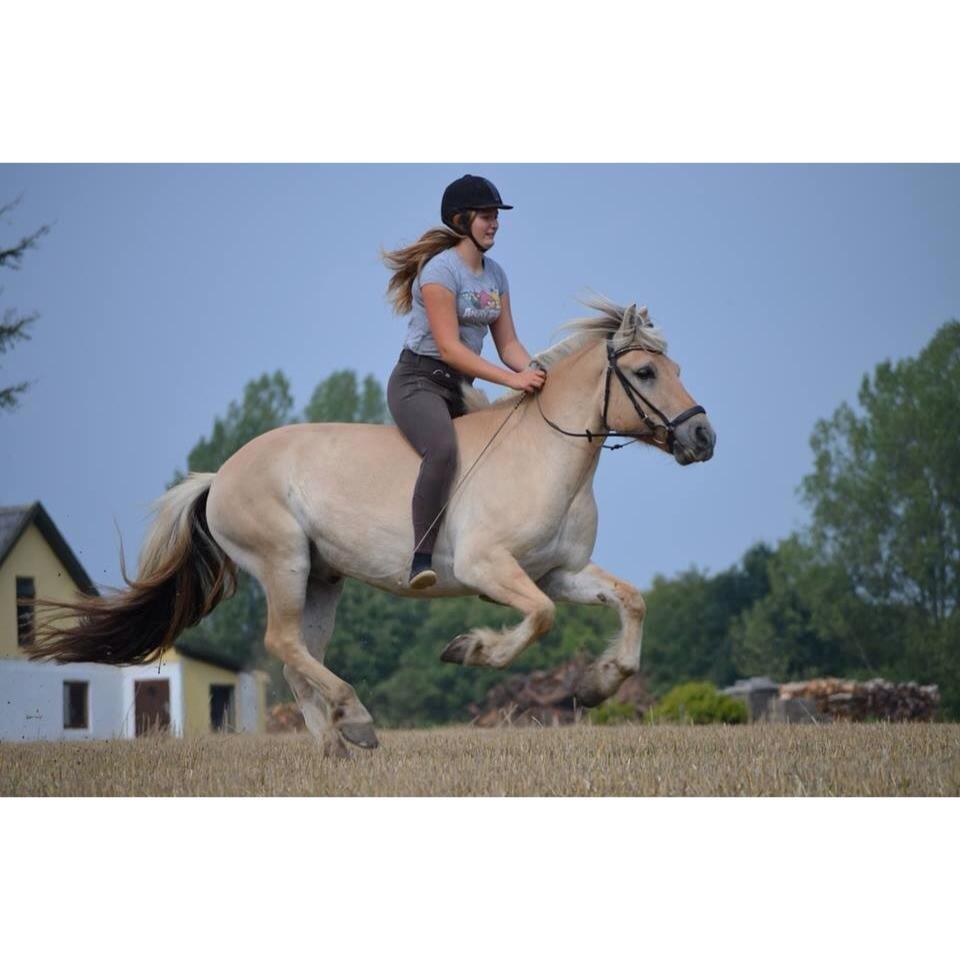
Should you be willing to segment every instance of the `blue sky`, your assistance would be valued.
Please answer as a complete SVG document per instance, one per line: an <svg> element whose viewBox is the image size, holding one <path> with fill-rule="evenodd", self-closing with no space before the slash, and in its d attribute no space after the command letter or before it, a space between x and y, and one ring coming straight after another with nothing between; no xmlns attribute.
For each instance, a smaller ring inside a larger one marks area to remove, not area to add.
<svg viewBox="0 0 960 960"><path fill-rule="evenodd" d="M42 501L96 583L119 583L116 524L131 558L140 546L147 509L192 447L252 377L281 368L290 379L300 408L322 377L345 367L386 380L402 344L405 320L392 314L384 296L387 276L377 252L414 239L439 221L439 198L446 183L467 171L490 177L514 210L503 213L494 256L508 272L519 336L531 352L546 347L559 323L585 312L575 299L594 289L620 302L642 302L665 331L690 393L706 407L719 437L713 461L684 469L650 449L604 453L595 486L601 514L595 560L640 586L693 566L715 572L736 562L753 542L782 538L807 520L795 489L811 465L809 438L817 420L855 397L861 377L883 359L915 355L943 322L960 314L960 167L917 165L566 165L520 164L212 165L0 165L0 201L24 197L0 233L5 243L49 221L54 228L17 272L3 271L1 306L41 312L31 340L0 358L0 382L35 381L19 411L0 415L0 504Z"/></svg>

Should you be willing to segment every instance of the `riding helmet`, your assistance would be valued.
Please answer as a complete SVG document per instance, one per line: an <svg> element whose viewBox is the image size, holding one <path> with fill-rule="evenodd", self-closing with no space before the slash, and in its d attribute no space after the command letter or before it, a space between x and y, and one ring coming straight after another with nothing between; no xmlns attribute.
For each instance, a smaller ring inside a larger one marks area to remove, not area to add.
<svg viewBox="0 0 960 960"><path fill-rule="evenodd" d="M443 223L450 228L456 230L452 216L463 211L495 208L506 210L513 209L513 206L504 204L495 185L483 177L467 174L448 185L443 194L441 205L441 218Z"/></svg>

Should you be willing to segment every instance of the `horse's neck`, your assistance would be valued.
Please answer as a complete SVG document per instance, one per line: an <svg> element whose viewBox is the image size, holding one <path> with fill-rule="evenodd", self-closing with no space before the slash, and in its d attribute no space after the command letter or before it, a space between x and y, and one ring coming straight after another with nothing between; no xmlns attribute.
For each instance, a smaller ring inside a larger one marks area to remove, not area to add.
<svg viewBox="0 0 960 960"><path fill-rule="evenodd" d="M605 349L601 345L593 344L559 361L548 373L546 382L539 395L540 405L546 417L565 430L575 433L589 432L595 434L602 432L602 397L606 359ZM549 425L542 417L538 417L540 427L550 435L564 439L567 448L572 440L576 449L591 448L586 438L565 437Z"/></svg>
<svg viewBox="0 0 960 960"><path fill-rule="evenodd" d="M594 345L564 358L548 371L547 380L539 395L528 400L520 429L529 448L536 450L556 475L566 483L572 482L578 487L591 481L597 464L601 441L591 441L585 436L566 436L546 423L545 416L563 429L580 435L588 431L592 434L602 433L602 398L605 364L605 350Z"/></svg>

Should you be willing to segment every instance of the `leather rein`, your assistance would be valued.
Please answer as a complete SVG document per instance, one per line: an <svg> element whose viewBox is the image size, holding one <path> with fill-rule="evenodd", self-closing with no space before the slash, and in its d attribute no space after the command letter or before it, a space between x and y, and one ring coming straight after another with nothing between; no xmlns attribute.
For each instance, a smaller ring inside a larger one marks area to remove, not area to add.
<svg viewBox="0 0 960 960"><path fill-rule="evenodd" d="M550 427L566 436L584 438L591 442L596 439L606 440L611 437L630 438L630 442L646 440L662 447L672 454L675 446L675 428L694 416L706 412L701 405L692 406L671 420L667 417L631 383L616 363L617 359L624 354L646 348L634 346L614 350L609 336L607 342L607 358L602 415L603 433L594 433L587 429L581 432L568 431L548 418L542 408L539 391L537 395L537 405L543 419ZM642 433L630 432L620 432L610 429L607 419L613 375L616 376L639 417L648 430ZM639 404L643 402L662 421L658 424ZM607 445L604 441L601 448L616 450L630 444ZM534 361L534 365L544 369L538 362Z"/></svg>

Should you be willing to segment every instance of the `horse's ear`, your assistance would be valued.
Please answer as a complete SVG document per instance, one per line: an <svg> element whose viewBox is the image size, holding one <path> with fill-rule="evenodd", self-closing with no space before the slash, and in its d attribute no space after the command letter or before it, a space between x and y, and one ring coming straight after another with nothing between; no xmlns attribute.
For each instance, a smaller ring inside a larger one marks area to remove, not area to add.
<svg viewBox="0 0 960 960"><path fill-rule="evenodd" d="M640 327L641 326L652 326L652 322L649 317L648 308L645 306L641 306L637 312Z"/></svg>
<svg viewBox="0 0 960 960"><path fill-rule="evenodd" d="M620 333L627 333L632 331L636 326L636 304L634 303L625 308L620 328Z"/></svg>

